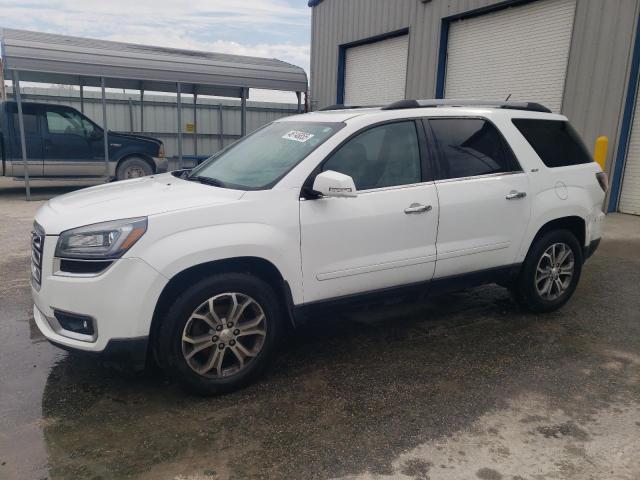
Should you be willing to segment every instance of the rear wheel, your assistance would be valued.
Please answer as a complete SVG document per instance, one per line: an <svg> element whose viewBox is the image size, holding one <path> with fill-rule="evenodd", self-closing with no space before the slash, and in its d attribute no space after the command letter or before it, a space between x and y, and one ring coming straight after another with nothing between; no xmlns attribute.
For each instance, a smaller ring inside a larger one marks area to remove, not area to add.
<svg viewBox="0 0 640 480"><path fill-rule="evenodd" d="M121 162L117 169L117 179L121 180L141 177L153 174L153 170L150 164L144 159L137 157L130 157Z"/></svg>
<svg viewBox="0 0 640 480"><path fill-rule="evenodd" d="M580 277L583 260L582 250L579 243L574 234L567 230L557 230L548 232L536 239L527 256L515 285L512 290L517 301L524 307L534 312L547 312L555 310L564 305L572 296L577 286Z"/></svg>
<svg viewBox="0 0 640 480"><path fill-rule="evenodd" d="M281 314L276 296L268 284L250 274L228 273L213 276L201 281L179 296L167 313L160 328L157 345L157 355L163 368L186 389L199 394L212 395L228 392L242 387L258 378L267 367L280 334Z"/></svg>

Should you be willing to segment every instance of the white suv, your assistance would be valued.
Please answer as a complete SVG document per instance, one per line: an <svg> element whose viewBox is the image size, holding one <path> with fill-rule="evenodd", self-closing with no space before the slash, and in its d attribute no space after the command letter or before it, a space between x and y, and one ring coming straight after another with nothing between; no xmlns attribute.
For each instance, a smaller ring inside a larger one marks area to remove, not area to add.
<svg viewBox="0 0 640 480"><path fill-rule="evenodd" d="M193 169L93 187L49 200L36 214L32 243L32 286L35 322L48 340L65 349L96 353L140 366L150 356L183 385L202 394L217 394L247 384L264 370L287 326L300 324L331 308L402 298L494 282L509 288L522 306L537 312L554 311L568 301L576 288L585 259L596 250L600 237L607 180L567 121L538 104L407 100L384 107L335 109L285 118L267 125Z"/></svg>

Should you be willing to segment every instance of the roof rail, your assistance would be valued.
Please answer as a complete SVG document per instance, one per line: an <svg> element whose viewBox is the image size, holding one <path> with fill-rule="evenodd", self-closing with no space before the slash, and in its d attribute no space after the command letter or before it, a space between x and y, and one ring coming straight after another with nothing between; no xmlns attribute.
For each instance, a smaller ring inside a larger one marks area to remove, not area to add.
<svg viewBox="0 0 640 480"><path fill-rule="evenodd" d="M522 110L548 113L552 113L550 109L538 103L533 102L499 101L476 100L458 99L424 99L422 100L402 100L394 102L386 106L382 107L382 110L393 110L413 108L446 107L483 107Z"/></svg>
<svg viewBox="0 0 640 480"><path fill-rule="evenodd" d="M340 104L336 104L334 105L330 105L319 109L316 111L325 111L338 110L351 109L372 108L378 108L382 106L378 105L350 105Z"/></svg>

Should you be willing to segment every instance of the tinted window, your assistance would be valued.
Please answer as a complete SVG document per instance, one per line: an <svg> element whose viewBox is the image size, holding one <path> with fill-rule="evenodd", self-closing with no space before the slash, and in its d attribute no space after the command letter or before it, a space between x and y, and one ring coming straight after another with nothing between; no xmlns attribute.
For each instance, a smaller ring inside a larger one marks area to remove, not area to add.
<svg viewBox="0 0 640 480"><path fill-rule="evenodd" d="M489 122L479 119L464 119L433 119L429 121L441 154L441 166L440 179L457 178L512 171L520 169L511 151L506 145L496 128Z"/></svg>
<svg viewBox="0 0 640 480"><path fill-rule="evenodd" d="M516 119L512 121L530 144L547 167L558 167L588 163L593 161L590 155L579 136L567 121L527 119Z"/></svg>
<svg viewBox="0 0 640 480"><path fill-rule="evenodd" d="M38 115L34 112L27 112L25 108L23 111L23 120L24 124L25 134L34 133L38 133ZM13 123L16 133L19 133L19 122L18 113L14 111L13 116Z"/></svg>
<svg viewBox="0 0 640 480"><path fill-rule="evenodd" d="M377 126L369 129L351 139L332 155L324 164L322 170L332 170L351 176L358 190L362 190L417 183L421 182L420 154L417 133L414 121L406 121Z"/></svg>

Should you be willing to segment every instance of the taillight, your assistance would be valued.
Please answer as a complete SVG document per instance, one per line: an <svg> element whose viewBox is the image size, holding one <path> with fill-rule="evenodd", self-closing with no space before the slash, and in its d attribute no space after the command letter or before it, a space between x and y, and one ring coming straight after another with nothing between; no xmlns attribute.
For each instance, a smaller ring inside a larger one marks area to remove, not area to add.
<svg viewBox="0 0 640 480"><path fill-rule="evenodd" d="M608 176L606 172L598 172L597 174L596 172L596 177L599 184L603 191L606 192L608 189Z"/></svg>
<svg viewBox="0 0 640 480"><path fill-rule="evenodd" d="M161 142L158 155L161 158L163 158L165 155L164 145Z"/></svg>

